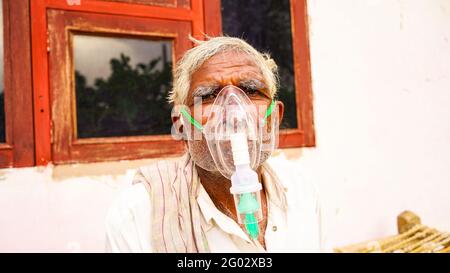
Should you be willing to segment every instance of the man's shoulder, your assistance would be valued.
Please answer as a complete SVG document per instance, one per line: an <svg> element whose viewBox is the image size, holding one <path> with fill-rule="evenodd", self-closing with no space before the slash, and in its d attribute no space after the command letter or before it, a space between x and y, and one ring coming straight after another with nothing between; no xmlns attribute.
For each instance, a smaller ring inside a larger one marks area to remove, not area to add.
<svg viewBox="0 0 450 273"><path fill-rule="evenodd" d="M143 184L134 184L128 186L119 192L109 207L105 221L106 239L106 248L108 252L139 252L151 249L149 235L147 234L150 230L150 222L149 215L151 215L151 208L149 196Z"/></svg>
<svg viewBox="0 0 450 273"><path fill-rule="evenodd" d="M186 153L177 157L169 158L158 160L150 164L137 168L135 175L133 179L133 184L142 182L147 183L151 183L155 181L163 180L163 178L168 179L174 178L173 175L175 175L180 166L185 165L190 156ZM165 177L166 174L170 177Z"/></svg>
<svg viewBox="0 0 450 273"><path fill-rule="evenodd" d="M146 189L144 185L140 183L136 183L128 186L119 192L113 204L114 205L120 205L120 207L128 208L130 209L136 206L145 201L149 201L149 196Z"/></svg>
<svg viewBox="0 0 450 273"><path fill-rule="evenodd" d="M151 209L151 197L149 191L151 187L150 183L154 181L158 181L164 177L169 178L173 176L178 165L186 160L186 155L182 155L182 156L160 160L151 163L137 168L132 177L131 185L127 186L118 193L109 208L107 215L107 223L117 225L119 226L127 221L132 221L138 216L143 214L148 215Z"/></svg>

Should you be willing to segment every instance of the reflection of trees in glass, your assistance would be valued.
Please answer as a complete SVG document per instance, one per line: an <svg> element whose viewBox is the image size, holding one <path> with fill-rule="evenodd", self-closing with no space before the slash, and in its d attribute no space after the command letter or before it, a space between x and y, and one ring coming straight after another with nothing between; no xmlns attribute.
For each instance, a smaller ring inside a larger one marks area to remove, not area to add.
<svg viewBox="0 0 450 273"><path fill-rule="evenodd" d="M279 94L279 98L285 105L285 113L282 128L293 128L297 127L295 96L295 89L293 63L292 38L291 29L290 4L289 0L248 0L244 1L234 0L221 0L223 32L227 35L239 37L243 38L259 50L265 52L270 52L279 67L280 85Z"/></svg>
<svg viewBox="0 0 450 273"><path fill-rule="evenodd" d="M170 113L171 109L166 99L172 80L172 70L171 63L159 58L150 61L146 64L140 63L133 68L130 64L130 57L121 54L119 58L110 59L111 74L107 79L97 78L93 86L87 86L85 77L79 71L75 71L77 106L77 129L79 138L92 137L124 136L164 134L170 133L171 123ZM160 69L156 68L161 62Z"/></svg>
<svg viewBox="0 0 450 273"><path fill-rule="evenodd" d="M4 101L4 90L1 90L0 97L0 142L5 142L6 140L6 136L5 138L6 133L5 128L5 120Z"/></svg>

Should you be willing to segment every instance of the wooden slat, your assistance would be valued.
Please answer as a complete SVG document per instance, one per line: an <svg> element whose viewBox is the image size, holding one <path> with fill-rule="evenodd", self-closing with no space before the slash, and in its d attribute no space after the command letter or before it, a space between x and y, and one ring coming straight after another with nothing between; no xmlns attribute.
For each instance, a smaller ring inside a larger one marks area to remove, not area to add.
<svg viewBox="0 0 450 273"><path fill-rule="evenodd" d="M11 22L11 56L14 56L11 71L14 73L12 79L11 89L14 93L14 100L12 104L13 109L12 114L13 128L13 140L12 144L14 148L14 166L18 167L33 166L35 161L34 154L34 138L33 119L32 96L31 46L30 35L30 14L29 1L25 0L10 1L10 9L14 17Z"/></svg>
<svg viewBox="0 0 450 273"><path fill-rule="evenodd" d="M96 0L98 1L115 2L119 2L132 4L145 5L153 6L172 7L183 8L190 9L190 0ZM79 3L81 4L81 0L68 0L71 1L72 5Z"/></svg>
<svg viewBox="0 0 450 273"><path fill-rule="evenodd" d="M77 144L70 146L70 157L62 159L59 157L55 157L54 163L58 164L107 161L127 160L149 158L153 158L173 156L178 156L183 154L186 150L183 141L167 140L165 141L130 142L116 143Z"/></svg>
<svg viewBox="0 0 450 273"><path fill-rule="evenodd" d="M45 2L43 1L31 1L31 23L32 45L32 58L33 80L33 91L34 113L35 146L36 160L36 165L44 165L51 161L50 130L50 111L48 85L47 45L47 31L45 9L46 11Z"/></svg>
<svg viewBox="0 0 450 273"><path fill-rule="evenodd" d="M293 148L300 147L304 146L305 141L304 140L304 134L300 130L294 129L283 129L285 130L280 130L279 139L279 148Z"/></svg>
<svg viewBox="0 0 450 273"><path fill-rule="evenodd" d="M196 38L200 40L204 40L204 27L203 4L203 0L191 0L192 10L192 35Z"/></svg>
<svg viewBox="0 0 450 273"><path fill-rule="evenodd" d="M3 10L3 39L4 61L3 65L4 73L4 109L0 109L0 111L4 111L5 139L5 143L0 143L0 167L11 167L14 165L14 161L12 145L12 135L13 127L12 116L12 108L13 98L12 81L13 77L12 64L13 59L11 55L11 17L15 17L11 13L9 1L2 0Z"/></svg>
<svg viewBox="0 0 450 273"><path fill-rule="evenodd" d="M207 0L205 1L204 2L204 18L205 34L211 37L221 36L222 34L222 26L221 5L221 1L219 0Z"/></svg>
<svg viewBox="0 0 450 273"><path fill-rule="evenodd" d="M119 2L135 4L149 5L156 6L171 7L175 7L179 6L177 2L179 2L176 0L100 0L98 1L115 2ZM77 0L73 0L71 1L75 1Z"/></svg>
<svg viewBox="0 0 450 273"><path fill-rule="evenodd" d="M307 9L306 0L298 0L294 1L291 1L291 18L293 45L295 79L296 93L297 117L300 130L304 132L302 146L309 147L315 146L315 134L313 114L313 99L311 73L310 60L309 35Z"/></svg>
<svg viewBox="0 0 450 273"><path fill-rule="evenodd" d="M154 18L173 20L191 21L195 15L190 9L180 8L172 8L157 6L142 5L129 3L101 1L91 1L81 0L80 5L69 5L67 1L55 0L47 0L47 7L50 8L71 11L80 11L94 13L99 13L117 15L121 15L137 17ZM195 2L199 0L191 0Z"/></svg>
<svg viewBox="0 0 450 273"><path fill-rule="evenodd" d="M4 95L5 103L6 144L0 144L0 167L21 167L34 165L34 145L32 113L31 67L30 42L29 5L27 0L18 0L14 1L3 1L4 35L4 81L5 91Z"/></svg>

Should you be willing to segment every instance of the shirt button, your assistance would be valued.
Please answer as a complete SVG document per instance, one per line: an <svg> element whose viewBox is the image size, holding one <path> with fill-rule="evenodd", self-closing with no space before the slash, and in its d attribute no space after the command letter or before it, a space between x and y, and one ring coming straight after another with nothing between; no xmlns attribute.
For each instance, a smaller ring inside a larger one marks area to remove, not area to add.
<svg viewBox="0 0 450 273"><path fill-rule="evenodd" d="M275 224L272 228L273 232L276 232L277 231L277 227Z"/></svg>

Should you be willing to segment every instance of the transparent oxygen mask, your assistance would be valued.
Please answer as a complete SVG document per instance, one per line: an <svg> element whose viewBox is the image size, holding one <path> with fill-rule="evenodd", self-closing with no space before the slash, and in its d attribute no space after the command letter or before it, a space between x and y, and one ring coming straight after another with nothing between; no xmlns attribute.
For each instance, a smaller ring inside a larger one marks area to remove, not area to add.
<svg viewBox="0 0 450 273"><path fill-rule="evenodd" d="M210 108L206 124L202 125L197 121L185 110L181 110L185 124L192 124L195 129L200 130L205 138L209 151L218 171L225 177L231 180L232 185L229 192L233 195L239 224L244 224L248 234L253 239L257 239L259 234L258 224L263 218L260 193L262 186L255 171L260 164L262 153L270 154L276 146L278 139L278 111L274 100L264 109L259 109L242 90L234 86L225 86L218 94L213 104ZM189 131L188 135L192 135Z"/></svg>

